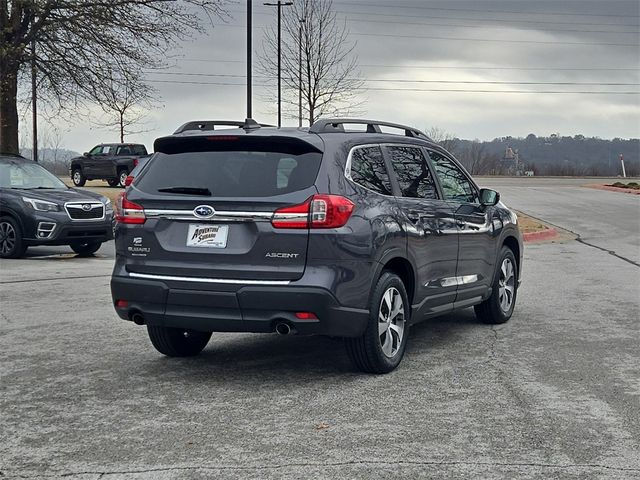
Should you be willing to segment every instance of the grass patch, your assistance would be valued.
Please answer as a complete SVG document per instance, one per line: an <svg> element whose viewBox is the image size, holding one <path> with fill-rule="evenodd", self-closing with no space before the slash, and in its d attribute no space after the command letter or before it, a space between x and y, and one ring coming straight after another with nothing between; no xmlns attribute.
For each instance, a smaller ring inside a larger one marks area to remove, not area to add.
<svg viewBox="0 0 640 480"><path fill-rule="evenodd" d="M606 186L608 186L620 188L626 188L636 190L640 190L640 185L636 182L629 182L625 184L625 183L620 182L616 182L614 183Z"/></svg>
<svg viewBox="0 0 640 480"><path fill-rule="evenodd" d="M549 227L543 223L538 220L518 212L518 221L519 227L522 233L529 233L541 231L548 229Z"/></svg>

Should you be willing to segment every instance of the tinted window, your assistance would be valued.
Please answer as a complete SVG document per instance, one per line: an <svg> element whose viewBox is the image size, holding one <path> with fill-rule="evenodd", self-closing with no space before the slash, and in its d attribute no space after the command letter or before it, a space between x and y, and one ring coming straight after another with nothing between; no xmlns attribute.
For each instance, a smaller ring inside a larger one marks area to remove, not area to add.
<svg viewBox="0 0 640 480"><path fill-rule="evenodd" d="M390 154L393 167L396 173L403 196L407 197L431 199L437 199L438 197L436 186L427 161L421 149L414 147L391 146L387 147Z"/></svg>
<svg viewBox="0 0 640 480"><path fill-rule="evenodd" d="M89 153L92 155L100 154L102 151L102 146L97 146L93 148Z"/></svg>
<svg viewBox="0 0 640 480"><path fill-rule="evenodd" d="M214 197L253 197L272 196L302 190L314 184L317 175L322 154L315 152L301 153L297 155L272 151L211 151L207 152L190 152L171 154L157 153L154 159L140 175L135 186L143 191L152 192L173 187L207 188Z"/></svg>
<svg viewBox="0 0 640 480"><path fill-rule="evenodd" d="M478 200L476 190L461 169L452 161L439 153L433 151L429 151L429 155L434 164L444 195L447 200L453 200L463 202L476 203Z"/></svg>
<svg viewBox="0 0 640 480"><path fill-rule="evenodd" d="M131 149L131 153L134 155L138 155L142 156L147 154L146 148L142 145L130 145L129 148Z"/></svg>
<svg viewBox="0 0 640 480"><path fill-rule="evenodd" d="M380 194L388 195L392 195L391 185L380 147L360 147L352 150L350 175L352 180L360 185Z"/></svg>

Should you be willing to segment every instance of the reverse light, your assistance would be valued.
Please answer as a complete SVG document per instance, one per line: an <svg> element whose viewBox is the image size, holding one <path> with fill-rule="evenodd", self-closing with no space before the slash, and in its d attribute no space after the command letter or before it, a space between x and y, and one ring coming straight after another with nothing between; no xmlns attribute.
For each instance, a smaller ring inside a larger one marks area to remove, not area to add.
<svg viewBox="0 0 640 480"><path fill-rule="evenodd" d="M128 200L126 196L126 192L122 192L119 196L114 207L116 221L119 223L128 224L141 224L145 223L146 219L145 213L143 207L135 203Z"/></svg>
<svg viewBox="0 0 640 480"><path fill-rule="evenodd" d="M348 199L344 197L336 195L319 194L311 197L301 204L278 209L274 212L271 223L276 228L293 228L297 229L310 228L337 228L345 225L353 212L354 204Z"/></svg>

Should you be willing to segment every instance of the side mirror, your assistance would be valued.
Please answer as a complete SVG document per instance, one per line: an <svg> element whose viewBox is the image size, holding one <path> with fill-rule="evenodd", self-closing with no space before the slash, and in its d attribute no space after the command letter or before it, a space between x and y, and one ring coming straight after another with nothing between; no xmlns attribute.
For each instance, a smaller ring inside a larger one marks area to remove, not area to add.
<svg viewBox="0 0 640 480"><path fill-rule="evenodd" d="M480 201L481 205L486 206L493 206L497 204L500 200L500 195L497 191L490 189L486 189L484 188L480 190Z"/></svg>
<svg viewBox="0 0 640 480"><path fill-rule="evenodd" d="M88 157L91 155L87 152L84 152L83 155L84 157Z"/></svg>

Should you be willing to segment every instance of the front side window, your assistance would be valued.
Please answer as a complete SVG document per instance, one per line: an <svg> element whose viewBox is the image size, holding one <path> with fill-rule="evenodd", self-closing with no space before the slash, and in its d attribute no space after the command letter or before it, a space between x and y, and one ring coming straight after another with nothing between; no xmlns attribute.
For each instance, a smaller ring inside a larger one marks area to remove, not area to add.
<svg viewBox="0 0 640 480"><path fill-rule="evenodd" d="M438 195L435 182L427 161L421 149L416 147L390 146L387 148L391 157L391 161L397 177L403 197L431 199L437 199Z"/></svg>
<svg viewBox="0 0 640 480"><path fill-rule="evenodd" d="M358 147L353 150L351 156L351 166L350 171L351 179L356 183L368 189L380 194L387 195L392 195L391 185L389 177L381 150L379 146L372 146L368 147Z"/></svg>
<svg viewBox="0 0 640 480"><path fill-rule="evenodd" d="M96 155L102 153L103 146L95 146L89 153L92 155Z"/></svg>
<svg viewBox="0 0 640 480"><path fill-rule="evenodd" d="M452 200L458 202L478 203L478 198L476 189L463 172L454 162L435 151L429 151L429 155L434 164L444 195L447 200Z"/></svg>

